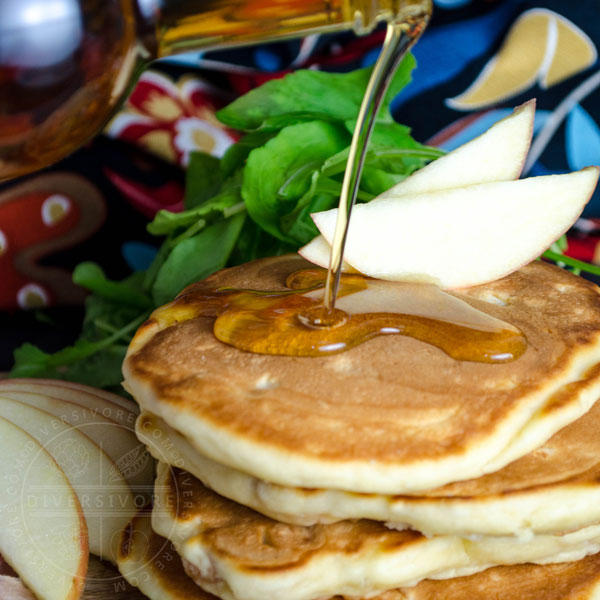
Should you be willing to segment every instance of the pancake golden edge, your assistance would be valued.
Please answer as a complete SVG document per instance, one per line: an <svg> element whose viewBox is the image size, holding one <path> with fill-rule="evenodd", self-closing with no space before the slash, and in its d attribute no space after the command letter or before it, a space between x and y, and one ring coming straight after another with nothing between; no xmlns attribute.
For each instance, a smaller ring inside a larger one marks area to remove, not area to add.
<svg viewBox="0 0 600 600"><path fill-rule="evenodd" d="M596 435L600 427L600 403L596 403L588 413L556 434L542 447L498 471L478 479L448 485L419 496L389 496L339 491L286 487L268 483L210 460L196 452L191 443L156 416L142 412L136 424L136 434L156 459L189 472L217 493L277 520L300 525L335 522L340 520L363 518L384 521L393 528L413 528L426 534L487 535L515 535L523 539L538 533L556 533L575 530L600 522L600 436Z"/></svg>
<svg viewBox="0 0 600 600"><path fill-rule="evenodd" d="M222 286L256 289L284 289L285 276L309 264L296 257L278 257L256 261L220 272L183 292L179 300L156 311L134 336L124 363L125 385L145 411L154 413L190 440L199 453L219 463L246 472L256 478L286 486L312 487L384 494L413 493L492 472L540 446L557 431L586 413L600 394L600 296L596 286L558 268L537 261L500 280L454 294L485 312L520 327L530 341L526 353L513 363L488 365L455 361L432 346L401 336L377 338L339 355L319 359L258 355L242 352L217 341L212 332L212 319L193 317L193 291Z"/></svg>
<svg viewBox="0 0 600 600"><path fill-rule="evenodd" d="M199 588L184 572L180 559L172 543L154 532L151 527L150 509L143 509L133 518L122 532L117 555L117 566L120 572L127 581L146 595L151 600L219 600Z"/></svg>
<svg viewBox="0 0 600 600"><path fill-rule="evenodd" d="M415 531L399 531L386 528L384 524L370 520L344 521L333 524L305 527L280 523L215 494L188 473L159 462L152 522L153 530L174 542L187 570L201 587L225 600L263 600L267 598L285 598L289 600L313 600L337 595L368 596L398 587L414 585L425 578L444 579L469 575L493 566L527 563L570 562L600 551L600 524L562 535L540 535L523 542L513 537L480 537L473 539L457 536L436 536L428 538Z"/></svg>
<svg viewBox="0 0 600 600"><path fill-rule="evenodd" d="M496 595L506 600L526 600L542 598L546 600L591 600L600 596L600 554L592 555L575 562L543 565L525 565L497 567L469 576L442 581L426 580L413 587L393 590L371 598L371 600L452 600L488 600ZM172 544L152 530L148 513L140 513L131 522L123 534L118 562L120 571L129 582L137 586L152 600L218 600L215 596L202 590L186 573Z"/></svg>

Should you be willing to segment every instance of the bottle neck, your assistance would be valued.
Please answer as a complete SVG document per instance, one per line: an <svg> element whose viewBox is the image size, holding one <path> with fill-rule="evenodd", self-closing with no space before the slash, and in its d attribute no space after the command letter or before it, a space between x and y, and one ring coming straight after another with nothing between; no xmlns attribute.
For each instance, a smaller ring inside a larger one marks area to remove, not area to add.
<svg viewBox="0 0 600 600"><path fill-rule="evenodd" d="M273 0L267 3L259 0L137 0L137 7L140 18L139 34L144 45L154 57L162 57L185 52L279 40L311 34L353 29L358 33L369 33L381 20L388 20L410 5L423 5L431 0L314 0Z"/></svg>

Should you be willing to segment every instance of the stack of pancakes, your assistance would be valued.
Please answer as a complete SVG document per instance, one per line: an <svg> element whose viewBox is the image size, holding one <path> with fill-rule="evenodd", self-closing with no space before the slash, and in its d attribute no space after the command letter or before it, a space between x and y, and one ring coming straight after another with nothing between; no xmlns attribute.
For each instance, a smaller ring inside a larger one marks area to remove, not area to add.
<svg viewBox="0 0 600 600"><path fill-rule="evenodd" d="M121 571L131 580L141 581L140 572L153 581L151 598L197 597L230 600L312 600L332 598L489 598L501 591L504 598L589 598L600 588L600 478L600 403L594 404L600 393L600 290L592 284L555 267L536 261L503 279L454 293L472 306L519 328L527 338L528 348L518 360L501 364L456 361L434 346L403 336L378 337L341 354L320 358L269 356L242 352L217 340L213 334L214 319L187 311L167 307L141 327L131 345L124 366L126 386L142 407L136 433L159 461L152 515L140 515L125 535L120 561ZM222 271L191 288L196 291L218 287L283 290L287 276L307 265L297 257L278 257ZM152 550L163 536L174 545L167 548L175 558L167 581Z"/></svg>

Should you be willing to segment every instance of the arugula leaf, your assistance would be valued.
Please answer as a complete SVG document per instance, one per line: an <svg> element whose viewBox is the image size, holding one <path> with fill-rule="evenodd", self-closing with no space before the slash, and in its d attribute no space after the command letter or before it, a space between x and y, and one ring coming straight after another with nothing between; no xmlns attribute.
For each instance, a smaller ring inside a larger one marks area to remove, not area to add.
<svg viewBox="0 0 600 600"><path fill-rule="evenodd" d="M219 120L232 128L244 131L262 130L267 131L277 130L290 125L316 120L335 121L355 120L357 116L372 68L363 69L341 74L307 70L299 70L281 79L269 81L238 99L217 113ZM391 82L379 114L379 120L391 122L392 118L388 111L390 102L410 80L410 74L416 64L413 56L408 54L398 68Z"/></svg>
<svg viewBox="0 0 600 600"><path fill-rule="evenodd" d="M153 298L156 305L160 305L170 301L185 287L195 281L202 279L215 271L225 266L236 242L245 219L245 214L238 214L228 219L220 221L206 228L197 235L181 242L173 249L158 272L152 291Z"/></svg>
<svg viewBox="0 0 600 600"><path fill-rule="evenodd" d="M15 363L10 373L10 377L46 377L58 379L66 379L104 387L120 383L120 365L124 357L128 341L131 335L147 317L149 313L143 313L120 329L98 341L90 341L81 337L75 344L53 354L46 353L31 344L26 343L14 352ZM107 370L97 368L107 366L107 361L112 366ZM89 360L93 361L94 369L90 368ZM116 360L121 360L118 364L118 370L115 370ZM85 377L81 376L82 371L88 371ZM121 339L121 344L115 345Z"/></svg>
<svg viewBox="0 0 600 600"><path fill-rule="evenodd" d="M414 160L420 163L426 163L443 155L442 151L424 146L420 148L401 148L373 145L367 152L365 158L365 165L375 168L380 168L390 172L407 176L415 170ZM322 171L324 176L330 177L344 173L349 153L349 147L327 159L323 164Z"/></svg>
<svg viewBox="0 0 600 600"><path fill-rule="evenodd" d="M118 283L107 279L101 267L93 262L84 262L77 265L73 273L73 282L105 298L116 301L125 305L137 307L141 309L150 308L152 303L150 297L138 289L135 282L127 279Z"/></svg>
<svg viewBox="0 0 600 600"><path fill-rule="evenodd" d="M62 378L121 391L121 364L134 331L154 307L169 301L188 284L225 266L242 263L259 257L292 252L318 234L310 214L337 205L351 137L370 69L344 74L303 71L266 84L237 101L219 113L223 121L242 130L251 131L230 147L221 160L203 153L192 153L186 179L185 212L160 211L148 228L149 233L165 237L150 267L121 281L110 281L95 263L83 263L75 269L74 280L93 292L86 300L86 313L80 338L74 345L52 355L27 344L16 351L12 376ZM409 80L415 60L408 56L394 77L375 128L358 197L362 201L369 201L380 191L442 153L414 142L408 128L393 122L389 112L389 103Z"/></svg>
<svg viewBox="0 0 600 600"><path fill-rule="evenodd" d="M192 152L190 156L190 160L186 175L186 184L184 200L184 207L189 210L201 205L211 198L217 193L223 182L223 175L221 171L219 159L209 154L202 152Z"/></svg>
<svg viewBox="0 0 600 600"><path fill-rule="evenodd" d="M201 226L198 230L205 226L209 220L214 220L215 217L222 217L226 218L244 209L241 195L242 179L242 171L240 170L226 180L219 189L219 193L192 209L177 213L166 210L159 210L154 219L147 227L148 232L154 235L165 235L170 234L181 228L197 225L201 221Z"/></svg>
<svg viewBox="0 0 600 600"><path fill-rule="evenodd" d="M293 213L282 219L282 226L289 236L297 240L297 243L301 245L305 244L312 240L319 232L310 215L315 212L326 210L335 207L338 202L338 195L334 195L325 193L312 193L306 202L299 203L298 207Z"/></svg>
<svg viewBox="0 0 600 600"><path fill-rule="evenodd" d="M545 258L557 263L567 266L578 271L577 275L581 271L597 276L600 276L600 266L594 265L565 255L559 252L556 252L552 250L548 250L541 255Z"/></svg>
<svg viewBox="0 0 600 600"><path fill-rule="evenodd" d="M331 195L335 198L335 204L337 205L341 194L342 182L320 175L317 180L315 188L315 193L323 193ZM367 202L373 199L374 195L361 189L359 189L357 193L357 200Z"/></svg>
<svg viewBox="0 0 600 600"><path fill-rule="evenodd" d="M276 134L273 132L261 131L247 134L241 138L238 142L229 147L223 156L220 162L220 166L223 176L228 177L237 169L244 166L247 157L251 150L264 144Z"/></svg>
<svg viewBox="0 0 600 600"><path fill-rule="evenodd" d="M400 173L395 173L365 165L361 178L361 192L371 195L371 199L386 191L407 177L408 174Z"/></svg>
<svg viewBox="0 0 600 600"><path fill-rule="evenodd" d="M150 292L155 279L158 272L164 263L170 251L169 240L167 239L161 244L155 257L151 264L146 271L142 273L141 289L146 293Z"/></svg>
<svg viewBox="0 0 600 600"><path fill-rule="evenodd" d="M259 258L270 256L276 256L288 253L293 252L297 249L296 245L287 244L272 236L264 230L248 217L245 221L233 251L228 262L230 266L241 264Z"/></svg>
<svg viewBox="0 0 600 600"><path fill-rule="evenodd" d="M297 202L309 190L312 172L319 170L323 162L332 155L338 152L349 143L349 135L341 126L321 121L313 121L286 127L264 145L250 152L243 174L242 195L249 214L254 221L273 236L289 244L298 244L298 240L282 229L281 219L296 209ZM302 177L296 177L300 170ZM294 177L293 186L289 183Z"/></svg>
<svg viewBox="0 0 600 600"><path fill-rule="evenodd" d="M100 341L122 329L142 315L150 313L148 309L141 310L137 307L129 305L94 294L92 294L85 300L85 315L82 326L82 334L81 338L91 342L95 342ZM144 274L139 272L131 276L138 279Z"/></svg>

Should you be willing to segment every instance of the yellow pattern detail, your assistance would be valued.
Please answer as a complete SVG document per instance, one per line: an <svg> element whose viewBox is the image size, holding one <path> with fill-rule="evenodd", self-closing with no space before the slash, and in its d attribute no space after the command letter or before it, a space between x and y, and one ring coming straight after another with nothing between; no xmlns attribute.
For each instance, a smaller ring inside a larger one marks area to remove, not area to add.
<svg viewBox="0 0 600 600"><path fill-rule="evenodd" d="M545 57L547 35L550 18L547 13L526 13L514 23L497 55L486 65L478 78L463 94L449 101L450 107L465 110L472 110L496 103L512 96L526 89L534 82ZM532 45L532 40L539 40Z"/></svg>
<svg viewBox="0 0 600 600"><path fill-rule="evenodd" d="M574 24L556 13L545 9L532 9L523 13L512 25L499 51L485 66L480 74L467 90L458 96L447 100L447 104L452 108L459 110L475 110L494 105L522 92L539 80L541 87L545 88L558 83L590 66L596 59L596 49L589 37Z"/></svg>
<svg viewBox="0 0 600 600"><path fill-rule="evenodd" d="M155 154L170 162L176 162L177 156L172 145L172 136L170 132L159 130L155 130L143 135L138 142Z"/></svg>
<svg viewBox="0 0 600 600"><path fill-rule="evenodd" d="M597 55L595 47L589 38L573 27L571 23L557 17L558 38L555 52L551 63L541 82L542 87L547 88L560 82L592 65L596 60Z"/></svg>
<svg viewBox="0 0 600 600"><path fill-rule="evenodd" d="M196 149L207 153L211 153L214 148L216 144L214 137L208 133L204 131L199 129L195 129L192 134L192 138Z"/></svg>
<svg viewBox="0 0 600 600"><path fill-rule="evenodd" d="M157 91L152 91L149 95L148 99L143 103L143 108L146 113L162 121L172 121L182 117L182 112L181 107L171 98Z"/></svg>

